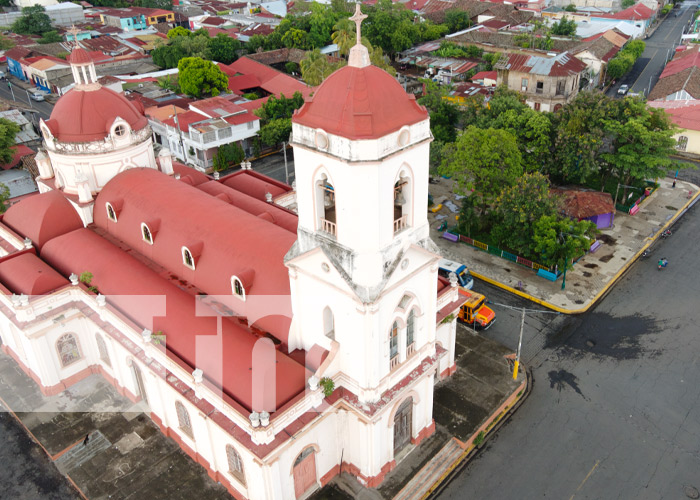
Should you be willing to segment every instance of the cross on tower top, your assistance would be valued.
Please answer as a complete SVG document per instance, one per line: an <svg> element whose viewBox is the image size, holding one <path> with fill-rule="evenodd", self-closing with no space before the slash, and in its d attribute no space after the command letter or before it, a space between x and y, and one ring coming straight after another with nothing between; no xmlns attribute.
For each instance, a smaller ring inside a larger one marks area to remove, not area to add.
<svg viewBox="0 0 700 500"><path fill-rule="evenodd" d="M356 24L356 44L359 45L361 44L361 25L362 21L368 17L368 16L362 13L360 8L360 4L356 2L356 8L355 12L353 16L348 18Z"/></svg>
<svg viewBox="0 0 700 500"><path fill-rule="evenodd" d="M74 40L76 43L76 45L78 41L77 37L80 32L80 30L74 25L72 25L68 32L74 36Z"/></svg>

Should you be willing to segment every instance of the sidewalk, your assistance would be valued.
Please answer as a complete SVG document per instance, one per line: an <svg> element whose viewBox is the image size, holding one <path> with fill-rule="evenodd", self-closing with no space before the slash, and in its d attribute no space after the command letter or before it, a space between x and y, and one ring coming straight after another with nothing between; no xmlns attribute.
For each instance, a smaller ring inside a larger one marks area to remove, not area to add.
<svg viewBox="0 0 700 500"><path fill-rule="evenodd" d="M363 487L355 478L347 474L335 478L325 487L311 496L312 500L341 499L379 500L383 499L406 500L418 500L424 498L448 478L454 469L473 456L489 437L525 399L530 388L529 379L522 370L516 382L512 377L512 352L500 344L473 333L471 329L458 325L456 341L456 373L435 386L433 415L435 422L435 433L418 446L409 448L406 453L402 451L396 468L389 473L380 487L376 490Z"/></svg>
<svg viewBox="0 0 700 500"><path fill-rule="evenodd" d="M463 243L456 243L443 239L436 229L441 221L436 219L438 214L447 215L449 227L456 224L455 215L444 208L437 214L430 213L431 236L445 258L465 263L474 276L511 292L560 312L572 314L585 312L597 302L624 273L646 248L651 248L664 229L669 228L700 195L699 186L683 181L677 181L676 188L672 188L672 179L659 180L661 187L641 203L639 212L633 216L619 212L615 214L614 226L610 229L603 229L598 237L602 244L595 253L587 253L566 273L566 288L562 290L562 279L553 282L537 276L533 270L502 258L494 256ZM451 181L442 178L438 189L442 195L449 190ZM447 197L454 201L455 197L453 193ZM660 257L654 254L651 258Z"/></svg>

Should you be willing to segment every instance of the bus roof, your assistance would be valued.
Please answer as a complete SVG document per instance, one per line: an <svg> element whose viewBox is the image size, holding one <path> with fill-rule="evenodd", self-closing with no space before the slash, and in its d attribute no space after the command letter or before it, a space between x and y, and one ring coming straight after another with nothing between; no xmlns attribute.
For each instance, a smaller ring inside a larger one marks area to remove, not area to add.
<svg viewBox="0 0 700 500"><path fill-rule="evenodd" d="M452 272L456 272L463 268L467 268L463 264L455 262L445 259L440 259L439 263L439 267L443 269L445 269Z"/></svg>

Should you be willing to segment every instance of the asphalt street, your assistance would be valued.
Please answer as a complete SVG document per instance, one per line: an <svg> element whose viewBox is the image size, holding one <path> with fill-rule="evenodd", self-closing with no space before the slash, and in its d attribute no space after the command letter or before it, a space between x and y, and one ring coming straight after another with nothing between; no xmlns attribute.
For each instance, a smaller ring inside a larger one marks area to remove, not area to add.
<svg viewBox="0 0 700 500"><path fill-rule="evenodd" d="M0 82L0 97L1 97L7 100L16 102L24 109L31 109L37 116L46 120L48 119L53 108L52 104L46 101L40 102L35 101L29 98L28 92L17 84L18 80L11 76L7 77L12 84L12 90L8 87L7 82ZM6 67L2 67L6 74L9 74Z"/></svg>
<svg viewBox="0 0 700 500"><path fill-rule="evenodd" d="M700 267L696 252L700 223L696 205L673 228L673 236L653 245L651 259L638 261L594 310L579 317L527 313L522 360L532 367L535 383L530 397L507 424L441 494L440 499L554 498L559 499L628 499L693 498L700 486L700 339L697 326L700 322L698 303ZM484 334L516 349L520 313L495 306L498 322ZM493 302L520 303L478 282L474 288L485 292ZM655 263L661 256L669 259L669 267L659 272Z"/></svg>
<svg viewBox="0 0 700 500"><path fill-rule="evenodd" d="M656 83L668 60L672 58L675 49L679 44L684 29L692 19L693 13L698 3L697 1L686 1L672 11L656 30L652 36L645 40L646 45L644 53L636 62L631 71L607 91L608 96L615 96L620 85L625 84L630 85L630 92L638 92L646 96Z"/></svg>

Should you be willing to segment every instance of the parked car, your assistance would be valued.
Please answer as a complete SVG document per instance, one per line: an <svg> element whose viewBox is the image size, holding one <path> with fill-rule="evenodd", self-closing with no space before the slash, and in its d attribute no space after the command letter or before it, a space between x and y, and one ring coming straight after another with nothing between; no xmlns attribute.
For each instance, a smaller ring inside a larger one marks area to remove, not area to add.
<svg viewBox="0 0 700 500"><path fill-rule="evenodd" d="M37 101L44 101L45 99L45 95L43 92L39 91L34 91L29 94L32 100Z"/></svg>
<svg viewBox="0 0 700 500"><path fill-rule="evenodd" d="M629 90L629 86L625 84L619 87L618 92L619 95L625 95L627 94Z"/></svg>

